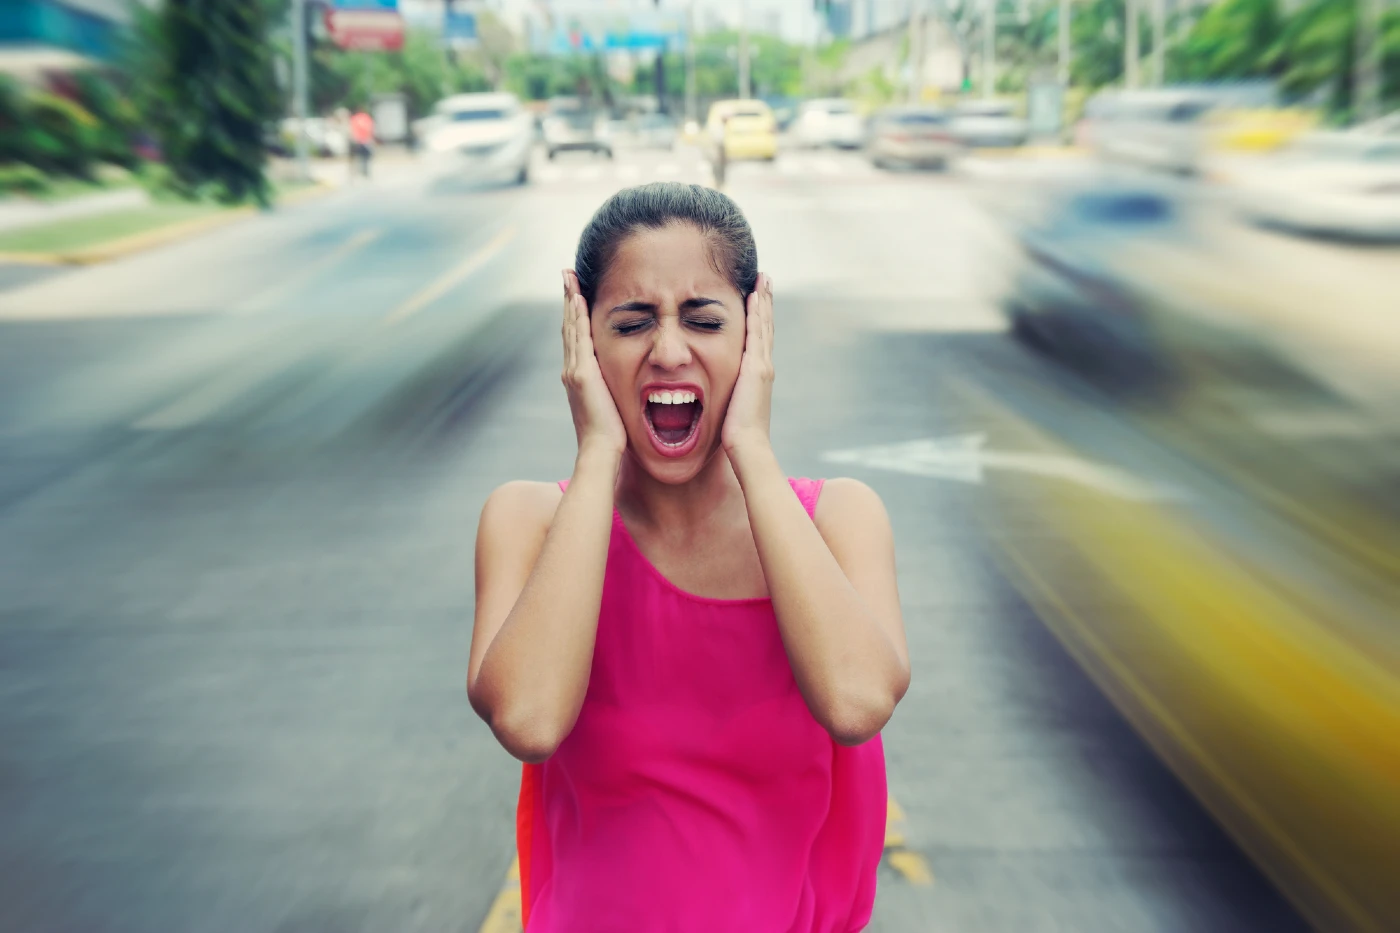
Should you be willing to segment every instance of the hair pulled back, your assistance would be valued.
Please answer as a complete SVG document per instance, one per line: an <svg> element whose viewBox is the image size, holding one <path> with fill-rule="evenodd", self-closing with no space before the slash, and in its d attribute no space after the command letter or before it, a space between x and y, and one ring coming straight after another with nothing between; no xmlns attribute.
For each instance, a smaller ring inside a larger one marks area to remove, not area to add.
<svg viewBox="0 0 1400 933"><path fill-rule="evenodd" d="M599 287L621 245L631 236L645 229L660 229L673 224L688 224L694 227L708 243L712 267L729 281L744 299L752 292L758 275L757 251L751 228L737 205L723 193L700 185L671 182L660 182L621 190L608 199L596 212L581 235L575 259L575 268L581 293L591 310Z"/></svg>

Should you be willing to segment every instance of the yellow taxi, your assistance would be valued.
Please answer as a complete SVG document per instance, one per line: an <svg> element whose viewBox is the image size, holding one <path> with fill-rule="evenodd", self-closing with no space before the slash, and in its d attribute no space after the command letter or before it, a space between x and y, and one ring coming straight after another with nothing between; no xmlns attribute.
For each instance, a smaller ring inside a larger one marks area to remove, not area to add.
<svg viewBox="0 0 1400 933"><path fill-rule="evenodd" d="M767 104L757 100L734 99L715 102L709 110L705 134L712 151L723 145L725 160L772 160L776 158L778 147L777 127L774 114Z"/></svg>

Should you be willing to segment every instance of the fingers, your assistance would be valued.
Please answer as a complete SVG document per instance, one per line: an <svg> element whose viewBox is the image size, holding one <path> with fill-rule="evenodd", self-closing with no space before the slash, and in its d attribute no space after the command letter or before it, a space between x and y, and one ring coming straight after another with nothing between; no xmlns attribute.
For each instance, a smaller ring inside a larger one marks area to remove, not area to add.
<svg viewBox="0 0 1400 933"><path fill-rule="evenodd" d="M562 272L564 296L562 330L564 371L566 378L572 371L575 360L575 317L572 299L572 277L567 269Z"/></svg>
<svg viewBox="0 0 1400 933"><path fill-rule="evenodd" d="M754 290L749 297L746 319L746 341L745 352L754 354L764 360L767 366L771 367L772 338L774 332L772 306L772 279L765 274L760 274Z"/></svg>

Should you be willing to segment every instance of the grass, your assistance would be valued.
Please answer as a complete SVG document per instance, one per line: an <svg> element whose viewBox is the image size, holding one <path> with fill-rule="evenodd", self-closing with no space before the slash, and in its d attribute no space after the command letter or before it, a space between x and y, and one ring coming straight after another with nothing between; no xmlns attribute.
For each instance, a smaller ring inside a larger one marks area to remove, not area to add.
<svg viewBox="0 0 1400 933"><path fill-rule="evenodd" d="M217 205L201 203L157 203L147 206L73 218L35 225L0 234L0 252L29 253L62 253L86 249L169 225L194 219L226 209Z"/></svg>

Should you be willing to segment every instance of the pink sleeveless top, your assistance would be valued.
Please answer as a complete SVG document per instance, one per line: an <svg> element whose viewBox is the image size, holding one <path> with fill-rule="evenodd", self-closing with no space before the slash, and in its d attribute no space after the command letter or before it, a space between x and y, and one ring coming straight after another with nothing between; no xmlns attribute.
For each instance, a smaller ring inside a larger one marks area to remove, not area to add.
<svg viewBox="0 0 1400 933"><path fill-rule="evenodd" d="M755 933L843 933L863 929L870 919L884 836L887 799L882 745L879 736L858 747L838 746L812 717L798 690L769 599L720 600L684 593L645 559L615 511L588 692L575 727L550 760L524 768L517 822L523 908L527 933L611 933L751 931ZM810 515L814 513L822 481L789 480Z"/></svg>

